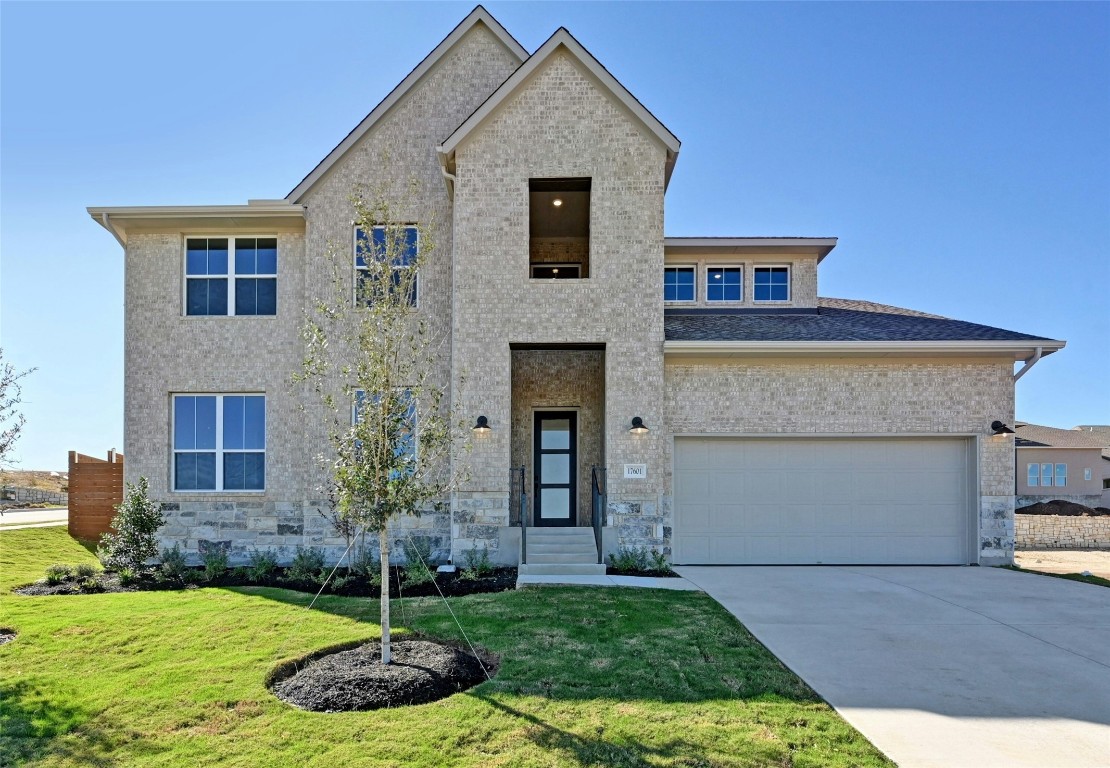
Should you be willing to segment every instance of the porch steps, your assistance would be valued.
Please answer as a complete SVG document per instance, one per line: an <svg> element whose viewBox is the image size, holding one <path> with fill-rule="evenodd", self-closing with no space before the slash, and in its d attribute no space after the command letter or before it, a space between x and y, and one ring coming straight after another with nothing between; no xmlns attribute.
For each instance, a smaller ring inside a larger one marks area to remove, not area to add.
<svg viewBox="0 0 1110 768"><path fill-rule="evenodd" d="M527 544L526 563L520 566L519 575L524 576L604 576L606 567L598 562L593 529L580 527L538 528L531 527L527 532Z"/></svg>

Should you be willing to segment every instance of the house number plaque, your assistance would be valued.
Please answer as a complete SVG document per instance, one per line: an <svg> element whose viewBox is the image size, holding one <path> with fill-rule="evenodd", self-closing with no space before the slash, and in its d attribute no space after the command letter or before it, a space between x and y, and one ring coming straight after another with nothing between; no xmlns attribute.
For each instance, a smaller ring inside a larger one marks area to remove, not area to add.
<svg viewBox="0 0 1110 768"><path fill-rule="evenodd" d="M624 464L624 477L627 479L645 479L647 474L647 464Z"/></svg>

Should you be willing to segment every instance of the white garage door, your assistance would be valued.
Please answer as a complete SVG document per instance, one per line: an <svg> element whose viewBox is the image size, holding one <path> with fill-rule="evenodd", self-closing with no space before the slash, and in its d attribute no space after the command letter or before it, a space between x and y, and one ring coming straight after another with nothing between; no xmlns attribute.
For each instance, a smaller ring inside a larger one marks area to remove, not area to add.
<svg viewBox="0 0 1110 768"><path fill-rule="evenodd" d="M674 450L674 504L673 559L678 564L957 564L969 562L969 441L965 439L932 439L676 438Z"/></svg>

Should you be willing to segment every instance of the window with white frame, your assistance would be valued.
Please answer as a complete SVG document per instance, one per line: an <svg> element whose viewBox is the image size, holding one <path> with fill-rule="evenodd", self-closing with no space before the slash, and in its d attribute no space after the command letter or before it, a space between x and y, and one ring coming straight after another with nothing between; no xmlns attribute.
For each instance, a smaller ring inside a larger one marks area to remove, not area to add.
<svg viewBox="0 0 1110 768"><path fill-rule="evenodd" d="M277 259L277 239L273 237L187 237L185 241L185 313L191 316L225 316L276 315Z"/></svg>
<svg viewBox="0 0 1110 768"><path fill-rule="evenodd" d="M394 449L394 457L403 457L403 464L408 468L407 473L410 474L415 471L418 447L417 424L417 411L416 402L410 391L406 389L400 394L401 402L405 407L405 411L402 417L403 427L403 432L400 439ZM375 407L380 403L380 397L375 395L367 402L364 390L355 390L354 395L354 401L352 411L352 424L358 424L365 409Z"/></svg>
<svg viewBox="0 0 1110 768"><path fill-rule="evenodd" d="M1062 463L1057 463L1055 466L1055 486L1060 487L1066 486L1067 480L1067 465Z"/></svg>
<svg viewBox="0 0 1110 768"><path fill-rule="evenodd" d="M173 487L175 491L262 491L265 487L265 442L266 424L264 395L181 394L173 396Z"/></svg>
<svg viewBox="0 0 1110 768"><path fill-rule="evenodd" d="M691 266L664 267L664 302L693 302L696 298L696 267Z"/></svg>
<svg viewBox="0 0 1110 768"><path fill-rule="evenodd" d="M1065 487L1067 483L1067 465L1063 463L1028 464L1028 485L1032 487L1040 485L1042 487ZM1038 476L1038 465L1040 471Z"/></svg>
<svg viewBox="0 0 1110 768"><path fill-rule="evenodd" d="M360 227L355 228L354 262L357 280L356 284L357 298L368 302L373 300L372 292L367 281L371 265L390 259L390 292L396 292L404 285L408 285L408 303L415 307L418 302L418 276L407 271L413 269L417 258L419 243L418 229L414 226L399 227L396 233L392 224L388 233L385 225L373 226L369 235ZM389 243L388 236L397 236L398 242ZM390 250L394 251L392 257L388 254Z"/></svg>
<svg viewBox="0 0 1110 768"><path fill-rule="evenodd" d="M790 266L762 266L754 268L753 297L755 301L790 301Z"/></svg>
<svg viewBox="0 0 1110 768"><path fill-rule="evenodd" d="M1084 481L1090 481L1092 478L1092 472L1091 468L1084 468Z"/></svg>
<svg viewBox="0 0 1110 768"><path fill-rule="evenodd" d="M743 267L737 266L712 266L707 268L706 275L706 302L719 302L723 301L734 302L743 301Z"/></svg>
<svg viewBox="0 0 1110 768"><path fill-rule="evenodd" d="M1031 487L1037 487L1041 484L1039 482L1040 476L1040 465L1037 463L1029 463L1027 467L1027 485Z"/></svg>

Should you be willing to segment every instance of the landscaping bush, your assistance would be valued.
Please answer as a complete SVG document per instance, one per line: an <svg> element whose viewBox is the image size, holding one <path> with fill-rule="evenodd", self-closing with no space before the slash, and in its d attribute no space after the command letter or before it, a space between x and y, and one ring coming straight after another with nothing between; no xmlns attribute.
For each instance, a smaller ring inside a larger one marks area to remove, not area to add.
<svg viewBox="0 0 1110 768"><path fill-rule="evenodd" d="M138 582L138 576L134 570L126 567L122 567L116 572L118 577L119 581L121 587L128 587Z"/></svg>
<svg viewBox="0 0 1110 768"><path fill-rule="evenodd" d="M649 554L647 548L631 548L621 547L609 556L610 564L616 571L644 571L649 570Z"/></svg>
<svg viewBox="0 0 1110 768"><path fill-rule="evenodd" d="M47 583L53 586L68 580L72 575L72 570L71 566L65 564L55 563L46 568L45 575Z"/></svg>
<svg viewBox="0 0 1110 768"><path fill-rule="evenodd" d="M259 583L266 583L273 578L277 570L277 559L272 550L260 550L255 547L250 556L246 574L250 580Z"/></svg>
<svg viewBox="0 0 1110 768"><path fill-rule="evenodd" d="M462 575L464 579L475 580L487 577L493 574L494 568L490 559L489 554L488 547L484 546L480 549L474 548L466 551L465 557L466 563L466 567Z"/></svg>
<svg viewBox="0 0 1110 768"><path fill-rule="evenodd" d="M203 577L206 582L215 582L222 578L228 571L228 554L223 548L217 547L211 547L203 553L202 558L204 566Z"/></svg>
<svg viewBox="0 0 1110 768"><path fill-rule="evenodd" d="M652 564L652 570L663 572L669 572L672 570L670 564L667 560L665 555L657 550L652 549L650 553Z"/></svg>
<svg viewBox="0 0 1110 768"><path fill-rule="evenodd" d="M380 559L377 554L365 547L360 547L351 558L348 577L349 581L355 577L364 578L373 586L380 587L382 583L382 576L380 564Z"/></svg>
<svg viewBox="0 0 1110 768"><path fill-rule="evenodd" d="M175 543L172 548L163 548L161 556L160 574L168 580L177 581L184 583L188 579L187 572L189 570L184 553L180 549L179 545Z"/></svg>
<svg viewBox="0 0 1110 768"><path fill-rule="evenodd" d="M99 571L93 564L85 562L77 564L74 568L74 576L78 579L86 579L95 577L99 575Z"/></svg>
<svg viewBox="0 0 1110 768"><path fill-rule="evenodd" d="M429 583L435 581L436 564L431 559L431 541L426 537L410 538L405 539L403 545L406 561L404 572L403 585L411 587Z"/></svg>
<svg viewBox="0 0 1110 768"><path fill-rule="evenodd" d="M325 554L323 549L315 547L299 548L287 573L288 578L293 581L322 583L327 574L324 569L325 561Z"/></svg>
<svg viewBox="0 0 1110 768"><path fill-rule="evenodd" d="M155 534L164 523L164 517L158 504L149 499L148 484L146 477L140 477L137 484L127 484L124 502L116 507L117 513L111 524L116 533L105 533L101 539L97 554L104 567L112 571L125 567L138 571L143 568L146 562L159 554Z"/></svg>

